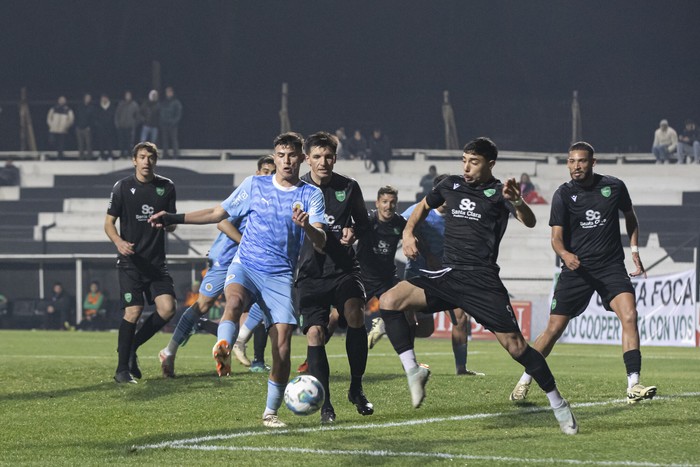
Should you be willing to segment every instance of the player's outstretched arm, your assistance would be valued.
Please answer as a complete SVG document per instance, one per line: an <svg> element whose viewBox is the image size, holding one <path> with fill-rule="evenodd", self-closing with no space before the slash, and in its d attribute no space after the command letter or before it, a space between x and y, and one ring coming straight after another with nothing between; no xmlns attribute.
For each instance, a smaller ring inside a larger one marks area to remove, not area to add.
<svg viewBox="0 0 700 467"><path fill-rule="evenodd" d="M506 180L503 186L503 194L504 198L511 202L515 208L516 212L516 218L527 227L532 228L536 225L536 217L527 203L523 200L520 192L518 184L514 178Z"/></svg>
<svg viewBox="0 0 700 467"><path fill-rule="evenodd" d="M182 214L172 213L161 211L151 216L148 221L153 228L164 228L176 224L213 224L225 219L230 216L222 206L218 205L214 207Z"/></svg>
<svg viewBox="0 0 700 467"><path fill-rule="evenodd" d="M632 258L637 269L629 275L632 277L643 275L646 279L647 275L641 260L638 248L639 230L639 226L638 219L633 207L629 211L624 212L626 228L630 240L630 244L632 252Z"/></svg>

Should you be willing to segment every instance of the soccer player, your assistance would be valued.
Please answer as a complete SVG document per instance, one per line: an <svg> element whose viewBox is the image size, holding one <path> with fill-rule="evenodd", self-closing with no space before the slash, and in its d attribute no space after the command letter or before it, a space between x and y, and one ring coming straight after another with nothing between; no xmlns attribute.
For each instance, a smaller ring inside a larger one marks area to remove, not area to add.
<svg viewBox="0 0 700 467"><path fill-rule="evenodd" d="M596 161L593 147L585 142L577 142L570 147L567 166L572 180L561 185L553 196L550 218L552 247L563 263L553 296L549 321L546 330L536 338L534 346L543 356L548 356L570 321L584 312L594 292L598 292L606 309L615 313L621 322L623 358L627 374L627 402L632 403L655 397L657 387L640 385L641 357L634 289L629 276L646 275L638 250L639 224L626 186L620 179L592 172ZM624 263L624 254L621 240L618 211L622 211L630 241L633 261L637 270L628 275ZM525 400L532 378L526 370L510 395L511 400Z"/></svg>
<svg viewBox="0 0 700 467"><path fill-rule="evenodd" d="M287 426L277 417L290 371L291 334L297 323L292 300L293 275L302 244L308 244L321 251L326 243L323 195L319 189L300 180L299 171L303 157L303 138L297 133L290 132L279 135L274 141L275 175L249 177L220 205L207 209L181 214L160 212L150 218L154 226L165 226L178 223L197 224L217 223L229 217L249 216L237 253L227 272L225 287L226 306L218 328L218 341L212 350L219 375L230 374L231 348L241 314L254 302L259 304L265 315L265 321L268 326L272 353L272 366L269 377L266 408L262 416L264 426L274 428ZM310 242L304 242L306 236Z"/></svg>
<svg viewBox="0 0 700 467"><path fill-rule="evenodd" d="M231 217L218 223L217 227L221 231L212 245L208 254L211 264L200 286L197 301L182 314L171 339L167 346L158 353L162 371L164 377L175 377L174 362L178 348L184 344L194 329L199 319L206 314L224 289L224 284L228 268L237 251L246 223L246 217ZM274 157L268 155L260 158L257 162L257 169L254 175L269 175L275 172ZM257 326L263 318L262 312L255 303L251 308L249 318L252 314L251 324L257 319ZM266 333L263 339L263 350L267 338Z"/></svg>
<svg viewBox="0 0 700 467"><path fill-rule="evenodd" d="M149 225L148 219L155 212L164 210L176 211L176 194L173 182L154 173L159 154L156 144L141 141L132 149L132 161L136 173L117 182L113 187L103 229L119 251L117 263L120 291L121 306L124 310L124 316L119 328L118 339L118 365L114 378L117 383L136 383L135 378L141 378L136 352L139 346L148 340L172 318L176 307L174 286L166 264L165 249L165 232ZM146 302L156 305L156 311L149 316L136 333L136 325ZM119 233L115 225L118 218L120 223ZM172 231L175 226L170 226L167 230Z"/></svg>
<svg viewBox="0 0 700 467"><path fill-rule="evenodd" d="M304 245L300 261L297 282L299 306L303 321L303 330L307 338L307 357L309 373L319 379L327 393L321 412L321 423L333 423L336 418L329 391L329 367L325 346L327 340L330 309L334 306L347 323L346 351L350 367L351 381L347 397L361 415L370 415L375 411L363 392L362 379L366 368L367 356L367 334L364 323L365 291L361 280L359 265L352 247L356 237L360 238L367 232L368 220L366 208L360 187L356 181L333 171L336 161L337 138L327 133L319 132L308 137L305 142L306 160L311 170L301 178L312 185L319 187L325 199L326 243L324 250L313 249L309 244Z"/></svg>
<svg viewBox="0 0 700 467"><path fill-rule="evenodd" d="M567 402L559 393L553 376L544 357L529 346L521 334L510 303L508 293L500 279L497 261L499 246L511 214L527 227L534 227L536 220L530 208L522 199L515 178L502 183L493 177L492 172L498 153L496 145L489 138L478 138L465 145L463 156L463 175L451 175L438 184L416 207L408 220L403 233L403 250L406 257L413 259L419 254L416 236L417 227L427 216L430 211L446 203L445 234L443 269L429 276L420 276L400 283L380 297L380 308L388 336L406 372L413 406L418 409L425 397L425 386L430 374L429 369L417 363L411 329L404 313L427 311L431 313L447 309L461 308L469 311L475 320L494 333L499 342L513 358L526 368L545 392L562 431L567 434L576 434L579 428Z"/></svg>

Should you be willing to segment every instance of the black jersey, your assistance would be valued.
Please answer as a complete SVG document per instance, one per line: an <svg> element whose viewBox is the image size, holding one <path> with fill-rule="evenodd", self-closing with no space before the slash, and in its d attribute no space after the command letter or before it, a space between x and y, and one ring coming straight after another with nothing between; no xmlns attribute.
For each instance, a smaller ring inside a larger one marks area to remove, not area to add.
<svg viewBox="0 0 700 467"><path fill-rule="evenodd" d="M474 267L485 267L498 268L497 263L500 242L506 230L509 214L515 214L515 208L502 195L503 184L494 178L487 182L476 186L468 184L462 176L451 175L438 184L426 197L427 204L434 210L446 202L445 223L445 236L443 266L455 269L470 269Z"/></svg>
<svg viewBox="0 0 700 467"><path fill-rule="evenodd" d="M378 219L376 210L369 215L369 222L370 228L367 234L358 241L357 248L357 256L360 263L362 279L371 281L375 280L382 281L395 276L397 272L395 257L398 245L402 238L402 233L407 221L396 212L388 222L383 222Z"/></svg>
<svg viewBox="0 0 700 467"><path fill-rule="evenodd" d="M133 174L119 181L114 185L106 214L119 218L120 237L127 241L134 244L134 254L130 256L118 255L118 266L124 266L133 265L138 267L159 266L165 264L165 230L152 228L147 221L151 215L160 211L176 212L176 196L175 187L172 181L166 178L156 175L152 181L147 183L140 183Z"/></svg>
<svg viewBox="0 0 700 467"><path fill-rule="evenodd" d="M298 275L298 280L306 277L319 278L340 273L359 272L359 266L353 246L343 246L340 242L343 227L354 227L356 237L361 238L368 229L368 219L364 199L359 185L355 180L336 173L332 173L329 183L321 186L315 184L309 172L300 178L306 182L319 187L323 193L325 204L325 221L326 243L323 254L316 252L311 242L304 242L300 256Z"/></svg>
<svg viewBox="0 0 700 467"><path fill-rule="evenodd" d="M597 174L593 174L593 184L585 187L572 180L561 185L554 194L551 206L550 226L562 226L564 245L567 250L577 255L582 265L591 265L603 260L624 260L624 254L621 239L618 211L627 212L632 209L632 203L627 189L624 183L615 177Z"/></svg>

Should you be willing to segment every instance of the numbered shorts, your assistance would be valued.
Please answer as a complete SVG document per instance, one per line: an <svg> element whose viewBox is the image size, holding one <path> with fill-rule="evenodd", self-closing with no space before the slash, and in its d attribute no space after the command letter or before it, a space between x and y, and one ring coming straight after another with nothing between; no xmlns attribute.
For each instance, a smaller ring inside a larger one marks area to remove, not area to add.
<svg viewBox="0 0 700 467"><path fill-rule="evenodd" d="M501 281L497 271L487 268L476 268L466 271L447 268L434 274L415 277L407 280L412 284L424 290L427 306L426 313L432 313L459 308L469 311L474 320L490 331L503 333L520 332L510 301L508 293Z"/></svg>
<svg viewBox="0 0 700 467"><path fill-rule="evenodd" d="M583 313L587 307L594 292L598 293L606 310L611 311L610 303L617 295L627 292L635 295L634 288L622 260L599 268L584 267L582 266L573 271L563 266L555 287L550 314L569 316L573 318Z"/></svg>
<svg viewBox="0 0 700 467"><path fill-rule="evenodd" d="M248 268L235 261L229 266L224 288L233 283L242 285L251 295L255 303L259 306L264 318L265 326L268 327L274 323L297 325L297 321L294 311L292 296L293 279L292 274L267 274Z"/></svg>
<svg viewBox="0 0 700 467"><path fill-rule="evenodd" d="M365 302L365 288L359 275L350 273L326 279L310 279L306 278L297 282L297 289L300 312L303 319L303 331L305 335L311 326L321 326L327 332L331 307L335 307L340 314L339 326L343 328L344 314L344 305L347 300L355 297Z"/></svg>
<svg viewBox="0 0 700 467"><path fill-rule="evenodd" d="M174 298L176 298L173 281L168 271L167 266L164 265L159 268L154 267L146 269L131 267L122 267L118 268L118 274L120 290L120 305L122 309L127 307L138 306L143 307L146 303L152 305L155 298L161 295L170 295Z"/></svg>

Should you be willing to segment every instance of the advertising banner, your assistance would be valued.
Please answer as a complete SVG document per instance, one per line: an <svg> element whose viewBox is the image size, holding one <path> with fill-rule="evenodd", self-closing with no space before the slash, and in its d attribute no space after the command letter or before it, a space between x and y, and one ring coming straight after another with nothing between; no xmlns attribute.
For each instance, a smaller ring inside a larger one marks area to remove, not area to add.
<svg viewBox="0 0 700 467"><path fill-rule="evenodd" d="M530 301L510 301L517 321L518 321L521 331L526 340L529 341L531 337L531 323L532 305ZM431 337L451 338L452 324L449 315L443 312L433 314L434 319L435 331ZM495 336L472 319L471 322L471 338L474 340L495 340Z"/></svg>
<svg viewBox="0 0 700 467"><path fill-rule="evenodd" d="M632 279L636 294L636 302L638 314L638 325L641 346L672 346L695 347L698 342L698 312L695 299L696 273L692 270L670 275ZM601 299L596 292L592 298L585 312L571 321L559 342L605 344L620 344L622 330L620 322L615 314L604 309Z"/></svg>

